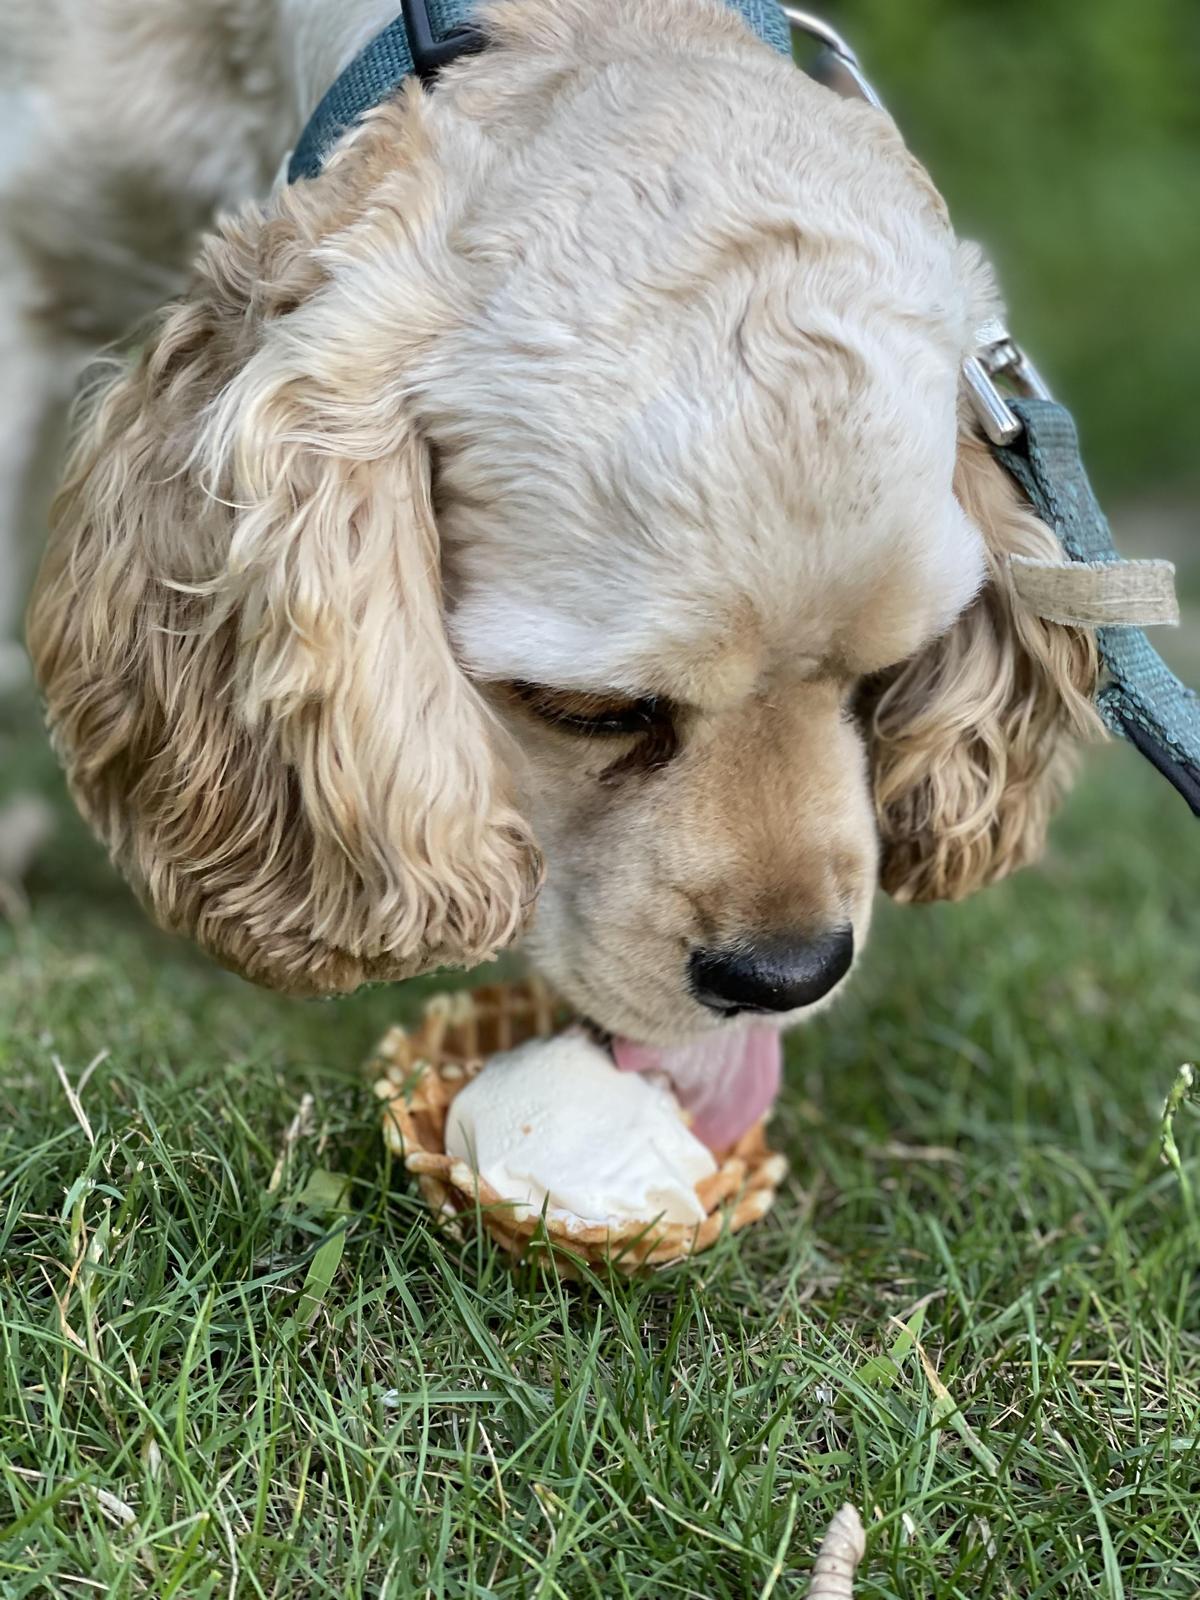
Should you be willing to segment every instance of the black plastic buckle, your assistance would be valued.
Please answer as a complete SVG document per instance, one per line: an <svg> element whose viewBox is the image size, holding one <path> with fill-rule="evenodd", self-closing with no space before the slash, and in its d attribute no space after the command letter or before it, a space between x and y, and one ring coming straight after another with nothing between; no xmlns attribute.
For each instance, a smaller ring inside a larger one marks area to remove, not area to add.
<svg viewBox="0 0 1200 1600"><path fill-rule="evenodd" d="M480 29L468 24L461 25L439 39L435 36L425 0L402 0L402 10L415 72L427 88L442 68L462 56L483 50L487 38Z"/></svg>

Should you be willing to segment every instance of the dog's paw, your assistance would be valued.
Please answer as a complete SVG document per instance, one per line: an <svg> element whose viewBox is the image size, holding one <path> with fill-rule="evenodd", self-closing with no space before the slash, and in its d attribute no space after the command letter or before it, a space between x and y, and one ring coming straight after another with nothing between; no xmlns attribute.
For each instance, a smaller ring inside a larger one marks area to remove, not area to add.
<svg viewBox="0 0 1200 1600"><path fill-rule="evenodd" d="M41 850L54 831L54 813L46 801L33 794L21 794L0 805L0 913L14 914L24 908L24 898L21 891L23 881Z"/></svg>

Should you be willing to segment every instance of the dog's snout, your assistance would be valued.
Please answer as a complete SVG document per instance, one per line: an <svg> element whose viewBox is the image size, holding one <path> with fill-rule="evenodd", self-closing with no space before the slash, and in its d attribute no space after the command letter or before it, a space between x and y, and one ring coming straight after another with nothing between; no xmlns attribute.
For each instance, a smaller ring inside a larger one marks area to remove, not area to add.
<svg viewBox="0 0 1200 1600"><path fill-rule="evenodd" d="M814 937L789 937L736 945L723 949L700 949L691 954L689 969L690 984L697 999L708 1008L729 1016L744 1012L782 1013L807 1006L826 996L849 971L854 955L853 930L847 925Z"/></svg>

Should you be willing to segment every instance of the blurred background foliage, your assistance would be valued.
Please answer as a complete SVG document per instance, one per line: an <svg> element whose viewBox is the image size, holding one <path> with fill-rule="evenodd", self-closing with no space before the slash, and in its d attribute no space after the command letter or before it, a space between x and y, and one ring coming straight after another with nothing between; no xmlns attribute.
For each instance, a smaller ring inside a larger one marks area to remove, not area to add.
<svg viewBox="0 0 1200 1600"><path fill-rule="evenodd" d="M1078 419L1090 471L1099 489L1125 498L1185 493L1199 485L1200 377L1200 2L1187 0L843 0L822 12L844 32L914 150L949 200L958 233L984 242L999 272L1014 331Z"/></svg>

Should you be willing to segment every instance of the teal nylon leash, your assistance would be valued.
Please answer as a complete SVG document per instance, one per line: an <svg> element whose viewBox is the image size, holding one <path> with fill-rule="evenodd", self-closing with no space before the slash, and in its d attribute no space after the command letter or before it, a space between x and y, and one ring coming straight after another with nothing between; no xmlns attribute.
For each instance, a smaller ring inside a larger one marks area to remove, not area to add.
<svg viewBox="0 0 1200 1600"><path fill-rule="evenodd" d="M1103 625L1096 630L1099 653L1108 677L1097 698L1097 706L1109 730L1129 740L1182 795L1196 815L1200 816L1200 698L1169 670L1140 627ZM1022 488L1040 517L1055 532L1071 562L1119 563L1109 525L1093 493L1081 460L1075 424L1066 408L1049 399L1009 398L1007 403L1023 425L1020 435L1008 445L992 447L996 456Z"/></svg>

